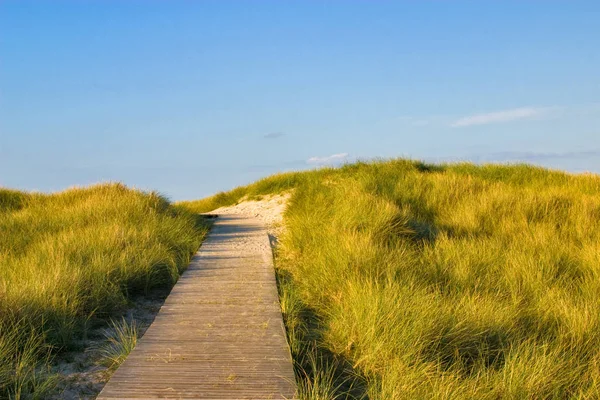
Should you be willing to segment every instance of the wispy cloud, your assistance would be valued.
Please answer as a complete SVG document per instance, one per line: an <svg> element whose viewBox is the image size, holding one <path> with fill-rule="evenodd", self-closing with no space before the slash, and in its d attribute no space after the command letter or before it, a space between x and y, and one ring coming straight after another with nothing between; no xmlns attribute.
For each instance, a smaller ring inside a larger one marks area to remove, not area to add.
<svg viewBox="0 0 600 400"><path fill-rule="evenodd" d="M320 157L312 157L307 160L306 163L312 165L323 165L334 164L339 163L345 161L348 156L348 153L340 153L334 154L328 156Z"/></svg>
<svg viewBox="0 0 600 400"><path fill-rule="evenodd" d="M276 139L284 136L285 134L282 132L273 132L264 135L263 138L268 139Z"/></svg>
<svg viewBox="0 0 600 400"><path fill-rule="evenodd" d="M548 115L551 110L556 109L555 107L521 107L519 108L511 109L467 116L457 119L450 124L451 127L464 127L478 125L484 125L509 122L517 120L528 119Z"/></svg>

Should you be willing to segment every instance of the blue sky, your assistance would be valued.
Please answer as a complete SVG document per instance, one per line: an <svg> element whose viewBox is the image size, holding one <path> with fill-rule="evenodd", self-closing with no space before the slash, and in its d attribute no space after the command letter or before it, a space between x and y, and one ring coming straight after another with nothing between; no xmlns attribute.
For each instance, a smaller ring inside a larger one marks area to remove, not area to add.
<svg viewBox="0 0 600 400"><path fill-rule="evenodd" d="M600 1L470 1L238 1L1 1L0 6L0 185L19 189L51 191L108 180L159 191L176 200L198 198L274 173L357 159L404 156L429 160L524 161L575 171L600 171Z"/></svg>

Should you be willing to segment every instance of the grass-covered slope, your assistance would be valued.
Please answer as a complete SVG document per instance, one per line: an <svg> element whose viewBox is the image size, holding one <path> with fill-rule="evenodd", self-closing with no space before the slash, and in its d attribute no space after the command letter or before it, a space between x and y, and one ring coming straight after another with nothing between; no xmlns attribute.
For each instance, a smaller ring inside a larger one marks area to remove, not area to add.
<svg viewBox="0 0 600 400"><path fill-rule="evenodd" d="M18 398L26 393L42 395L46 385L41 373L50 349L56 351L71 346L84 332L86 322L91 318L106 317L126 306L129 296L157 287L170 287L187 264L190 256L197 248L206 230L192 213L172 205L158 194L135 191L118 184L106 184L49 195L33 194L0 189L0 398Z"/></svg>
<svg viewBox="0 0 600 400"><path fill-rule="evenodd" d="M433 166L411 161L396 161L353 164L341 168L279 175L186 206L203 211L238 200L242 195L257 195L293 188L293 195L285 217L287 232L282 238L276 262L286 284L282 301L294 357L301 361L306 344L317 339L322 350L344 357L362 378L370 399L493 399L600 398L600 177L593 175L572 175L529 166L475 166L467 164Z"/></svg>

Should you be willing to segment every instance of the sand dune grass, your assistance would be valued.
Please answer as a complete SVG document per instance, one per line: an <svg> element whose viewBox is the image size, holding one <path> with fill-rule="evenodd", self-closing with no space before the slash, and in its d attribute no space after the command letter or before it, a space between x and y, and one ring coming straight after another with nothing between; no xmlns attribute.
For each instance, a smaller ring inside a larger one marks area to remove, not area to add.
<svg viewBox="0 0 600 400"><path fill-rule="evenodd" d="M120 184L107 184L87 188L73 189L52 195L32 194L0 189L0 347L0 397L42 397L51 384L44 372L52 353L75 346L85 332L87 322L92 318L106 318L126 307L130 295L147 291L155 287L168 287L173 284L186 265L192 252L196 250L206 230L197 216L171 204L160 195L131 190Z"/></svg>
<svg viewBox="0 0 600 400"><path fill-rule="evenodd" d="M296 360L306 359L306 343L316 340L323 353L346 360L364 384L364 393L372 399L450 398L455 399L499 399L600 398L600 180L596 175L577 176L525 165L508 166L432 165L403 160L347 165L340 169L278 175L220 197L228 201L270 189L295 188L285 218L287 228L277 253L277 268L286 278L285 295L282 299L291 344ZM212 204L219 199L203 200Z"/></svg>

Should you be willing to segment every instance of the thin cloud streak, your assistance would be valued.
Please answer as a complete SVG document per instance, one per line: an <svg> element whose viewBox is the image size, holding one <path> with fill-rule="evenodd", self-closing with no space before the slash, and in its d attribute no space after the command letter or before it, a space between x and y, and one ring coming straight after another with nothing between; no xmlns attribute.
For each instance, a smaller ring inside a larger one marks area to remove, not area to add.
<svg viewBox="0 0 600 400"><path fill-rule="evenodd" d="M525 119L543 116L547 114L553 108L547 107L523 107L512 109L492 112L488 113L471 115L460 118L449 125L452 127L465 127L479 125L485 125L508 122Z"/></svg>
<svg viewBox="0 0 600 400"><path fill-rule="evenodd" d="M274 132L266 134L262 137L265 139L276 139L284 136L286 135L282 132Z"/></svg>
<svg viewBox="0 0 600 400"><path fill-rule="evenodd" d="M305 162L310 165L324 165L340 163L346 160L348 153L340 153L334 154L328 156L320 157L311 157Z"/></svg>

